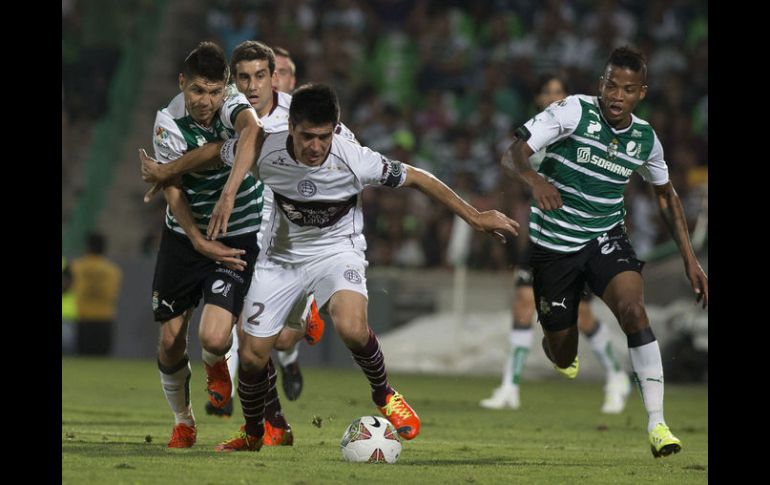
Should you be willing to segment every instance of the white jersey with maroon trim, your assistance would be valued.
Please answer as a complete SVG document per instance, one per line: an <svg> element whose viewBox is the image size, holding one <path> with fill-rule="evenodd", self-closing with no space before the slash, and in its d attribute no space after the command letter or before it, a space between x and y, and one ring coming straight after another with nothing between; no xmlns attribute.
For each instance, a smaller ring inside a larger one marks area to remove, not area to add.
<svg viewBox="0 0 770 485"><path fill-rule="evenodd" d="M363 233L363 221L361 193L366 185L384 185L395 187L402 185L406 177L400 162L391 160L338 134L334 134L329 155L320 166L309 166L294 159L287 150L288 131L268 134L257 162L256 172L259 179L273 190L275 208L268 231L273 235L273 240L266 252L267 258L285 264L298 264L335 254L342 250L353 250L365 251L366 243Z"/></svg>
<svg viewBox="0 0 770 485"><path fill-rule="evenodd" d="M292 96L286 93L282 92L273 91L273 108L265 117L261 119L265 133L275 133L288 130L289 112ZM270 231L274 200L272 191L269 186L263 186L263 198L262 221L258 238L258 242L261 249L260 254L260 259L264 258L266 253L265 251L270 243ZM334 132L353 142L358 143L352 131L343 124L340 122Z"/></svg>

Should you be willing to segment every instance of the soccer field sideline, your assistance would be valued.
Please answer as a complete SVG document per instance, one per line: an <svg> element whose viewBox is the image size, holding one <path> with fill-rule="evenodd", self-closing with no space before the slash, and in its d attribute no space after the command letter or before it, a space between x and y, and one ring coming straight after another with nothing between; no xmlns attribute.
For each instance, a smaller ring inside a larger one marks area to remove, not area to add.
<svg viewBox="0 0 770 485"><path fill-rule="evenodd" d="M264 448L258 453L216 454L212 447L235 432L242 421L238 404L231 420L207 416L202 409L206 399L202 364L194 363L191 396L198 426L198 443L189 450L169 450L165 446L174 422L160 387L157 368L153 361L62 358L62 483L297 483L389 483L396 480L406 483L624 483L654 482L675 483L706 483L708 466L708 387L703 385L666 385L666 418L675 433L684 441L681 454L653 460L646 439L646 418L636 391L623 414L612 416L599 414L602 399L601 384L555 380L522 383L522 408L517 411L488 411L477 405L497 383L497 378L391 374L391 383L409 399L422 419L422 433L414 441L404 442L401 458L395 465L350 464L342 461L339 444L343 432L352 419L377 412L368 398L368 386L358 370L308 368L305 372L306 386L299 400L292 402L282 399L284 411L296 435L295 447ZM313 425L314 417L322 419L320 428Z"/></svg>

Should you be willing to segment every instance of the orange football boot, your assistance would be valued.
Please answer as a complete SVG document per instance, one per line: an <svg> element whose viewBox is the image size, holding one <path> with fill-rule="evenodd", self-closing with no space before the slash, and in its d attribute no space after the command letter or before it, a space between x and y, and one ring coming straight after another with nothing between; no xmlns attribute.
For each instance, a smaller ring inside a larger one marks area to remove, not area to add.
<svg viewBox="0 0 770 485"><path fill-rule="evenodd" d="M406 401L401 394L394 390L394 392L386 396L386 405L378 408L383 416L391 422L401 437L407 440L411 440L419 434L420 428L420 418Z"/></svg>

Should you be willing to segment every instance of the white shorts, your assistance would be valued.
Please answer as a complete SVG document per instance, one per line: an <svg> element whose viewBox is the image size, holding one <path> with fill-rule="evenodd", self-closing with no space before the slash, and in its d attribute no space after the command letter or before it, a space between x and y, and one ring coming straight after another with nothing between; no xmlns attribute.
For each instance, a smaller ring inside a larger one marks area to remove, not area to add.
<svg viewBox="0 0 770 485"><path fill-rule="evenodd" d="M368 263L362 253L354 251L346 251L328 257L324 257L309 263L291 266L283 265L268 260L257 263L249 290L244 302L242 317L243 330L250 335L257 337L270 337L280 332L286 322L293 327L300 321L308 307L308 297L313 295L319 308L323 307L335 292L342 290L356 291L368 299L365 272Z"/></svg>

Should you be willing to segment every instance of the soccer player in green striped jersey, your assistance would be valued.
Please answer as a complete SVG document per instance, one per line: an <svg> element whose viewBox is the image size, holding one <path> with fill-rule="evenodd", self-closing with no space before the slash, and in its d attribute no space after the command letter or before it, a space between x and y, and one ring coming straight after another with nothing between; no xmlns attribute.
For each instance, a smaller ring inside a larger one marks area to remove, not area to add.
<svg viewBox="0 0 770 485"><path fill-rule="evenodd" d="M481 401L480 406L491 409L519 409L520 403L519 383L531 346L533 334L532 323L536 310L533 286L532 273L526 260L528 250L520 251L521 259L517 264L515 275L515 290L512 311L513 320L509 340L511 345L509 353L504 365L501 385L495 389L492 396ZM586 290L581 295L578 311L577 324L579 331L585 335L593 352L605 370L605 396L601 411L610 414L617 414L622 412L631 389L630 380L616 357L607 326L594 317L590 302L593 296ZM566 82L558 76L547 74L540 78L535 103L538 109L542 110L554 102L564 99L568 94ZM543 148L529 159L534 169L538 169L546 152Z"/></svg>
<svg viewBox="0 0 770 485"><path fill-rule="evenodd" d="M245 293L248 289L259 250L256 237L261 221L261 187L250 174L230 184L235 203L227 208L234 213L225 238L218 242L203 237L210 219L217 210L219 197L230 172L229 167L221 166L187 174L162 188L168 205L153 281L152 305L155 320L160 322L158 364L163 391L176 420L168 447L185 448L193 446L196 440L196 425L190 401L189 385L191 372L187 350L187 332L190 317L202 296L204 301L199 331L210 401L216 406L223 407L231 399L231 382L224 356L229 349L231 329L242 309ZM243 95L226 91L229 70L224 53L220 47L210 42L202 42L186 58L178 80L181 94L156 114L153 142L156 160L166 164L201 146L239 134L240 140L235 158L251 160L255 157L257 140L261 130L257 114Z"/></svg>
<svg viewBox="0 0 770 485"><path fill-rule="evenodd" d="M246 40L234 48L230 62L230 68L234 83L230 88L243 94L259 117L266 133L286 130L291 96L285 90L293 89L295 82L293 62L284 48L276 52L261 42ZM303 337L312 345L317 342L323 332L323 321L318 312L314 297L310 295L307 302L297 303L306 309L299 320L292 319L284 330L275 345L283 377L283 387L289 400L298 399L303 385L303 379L297 359L299 353L295 346ZM154 159L141 155L143 179L156 183L145 197L145 202L168 180L189 172L221 167L219 152L225 140L211 142L188 152L170 163L158 164ZM293 439L290 428L283 415L275 388L275 367L271 359L268 365L270 387L265 403L265 433L263 443L268 446L291 444ZM257 238L262 249L269 245L270 233L268 222L272 213L273 197L272 191L257 179L257 193L262 194L262 222ZM234 328L227 366L232 379L237 379L239 363L238 350L238 334ZM210 401L206 403L206 413L224 416L232 416L232 399L219 409ZM354 135L340 123L338 132L356 143ZM238 385L236 380L231 389L232 398ZM297 331L293 328L301 324L306 330ZM257 265L266 255L261 251Z"/></svg>
<svg viewBox="0 0 770 485"><path fill-rule="evenodd" d="M650 124L631 113L646 94L647 63L641 52L622 46L611 53L599 81L599 97L574 95L551 105L517 130L517 139L503 155L501 163L506 171L522 180L532 188L533 200L529 224L532 247L530 262L533 271L536 306L544 334L543 346L546 354L563 373L574 376L577 371L578 330L575 324L580 293L586 283L608 306L618 320L627 338L634 376L648 414L648 433L653 457L664 456L681 451L681 441L671 433L663 417L663 371L659 346L652 331L643 301L642 261L638 260L625 231L623 193L634 170L653 185L657 204L684 262L685 271L698 301L706 308L708 300L708 280L693 251L680 199L670 182L661 144ZM536 172L530 164L529 157L542 148L546 149L544 160Z"/></svg>

